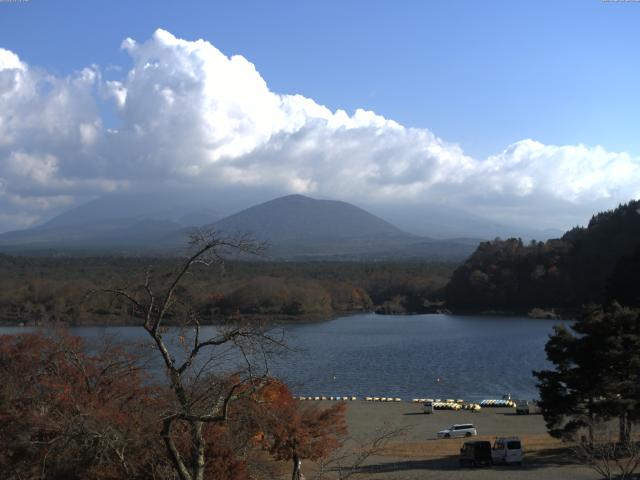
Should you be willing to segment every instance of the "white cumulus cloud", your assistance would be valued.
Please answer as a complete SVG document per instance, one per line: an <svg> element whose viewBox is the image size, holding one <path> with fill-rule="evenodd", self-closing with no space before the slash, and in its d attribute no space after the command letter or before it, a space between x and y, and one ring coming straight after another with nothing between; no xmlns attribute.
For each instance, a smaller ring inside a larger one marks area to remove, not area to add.
<svg viewBox="0 0 640 480"><path fill-rule="evenodd" d="M609 152L600 147L547 145L525 139L484 160L467 156L460 146L442 140L426 129L409 128L362 108L350 114L342 110L333 111L304 96L274 93L252 63L240 55L228 57L206 40L181 40L165 30L158 30L144 43L127 38L121 46L131 57L133 64L129 71L92 65L67 77L57 77L22 61L15 52L0 50L0 231L35 223L84 198L111 191L168 184L236 188L238 196L249 189L264 188L283 193L305 193L368 204L445 202L462 208L475 209L495 218L524 218L546 212L547 226L560 226L567 221L562 208L580 215L640 196L640 160L626 153ZM117 115L117 127L105 129L100 105L111 102ZM121 76L113 79L102 78L107 74Z"/></svg>

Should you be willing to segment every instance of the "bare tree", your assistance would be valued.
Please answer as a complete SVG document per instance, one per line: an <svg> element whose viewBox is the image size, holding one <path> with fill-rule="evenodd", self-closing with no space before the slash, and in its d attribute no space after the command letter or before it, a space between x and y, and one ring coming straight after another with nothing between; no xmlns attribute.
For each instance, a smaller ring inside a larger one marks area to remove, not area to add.
<svg viewBox="0 0 640 480"><path fill-rule="evenodd" d="M583 437L572 449L577 462L590 468L607 480L616 478L622 480L636 478L636 473L640 467L640 447L636 439L626 435L621 441L615 433L609 430L606 424L589 424L590 437Z"/></svg>
<svg viewBox="0 0 640 480"><path fill-rule="evenodd" d="M389 443L407 434L407 428L393 428L386 424L376 430L372 438L365 441L359 441L352 439L345 441L342 449L331 457L321 460L319 464L319 469L316 476L316 480L346 480L357 474L361 473L361 470L370 458L383 453Z"/></svg>
<svg viewBox="0 0 640 480"><path fill-rule="evenodd" d="M130 304L135 315L140 318L143 327L153 341L154 347L161 359L169 381L172 397L163 414L161 434L168 456L180 480L204 480L206 467L206 425L225 423L228 419L231 404L240 397L250 395L265 386L268 373L268 357L283 345L281 339L270 335L263 325L234 322L216 328L212 334L204 335L198 315L179 294L181 284L196 265L222 265L227 254L260 254L265 247L246 236L224 237L213 231L196 231L191 236L191 253L175 272L166 277L163 284L149 269L142 285L102 290ZM177 319L182 327L178 336L182 351L177 353L167 333L166 323L169 316L175 325ZM244 364L244 369L229 371L229 358L240 358ZM262 363L256 370L255 362L258 357Z"/></svg>

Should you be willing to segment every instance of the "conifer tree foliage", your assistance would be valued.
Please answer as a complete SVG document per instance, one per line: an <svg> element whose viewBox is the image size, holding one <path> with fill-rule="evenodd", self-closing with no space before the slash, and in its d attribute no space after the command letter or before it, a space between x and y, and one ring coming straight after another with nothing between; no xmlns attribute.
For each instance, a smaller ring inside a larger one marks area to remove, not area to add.
<svg viewBox="0 0 640 480"><path fill-rule="evenodd" d="M617 301L624 305L636 308L640 308L640 283L637 278L640 268L640 248L638 248L634 254L623 257L618 261L608 282L606 290L606 299L608 302Z"/></svg>
<svg viewBox="0 0 640 480"><path fill-rule="evenodd" d="M481 243L473 254L454 272L445 292L448 308L462 310L528 310L535 307L554 308L577 311L585 304L616 300L628 305L640 304L640 295L636 280L638 260L640 253L640 200L635 200L614 209L594 215L586 228L576 227L565 233L561 238L538 242L523 243L521 239L496 240Z"/></svg>
<svg viewBox="0 0 640 480"><path fill-rule="evenodd" d="M569 329L563 326L556 326L546 346L547 358L554 365L554 369L534 372L540 393L542 411L549 431L553 436L566 439L586 435L592 440L594 425L615 419L619 421L619 442L628 441L632 425L640 419L640 310L629 309L614 303L610 308L594 307L586 308L582 318Z"/></svg>

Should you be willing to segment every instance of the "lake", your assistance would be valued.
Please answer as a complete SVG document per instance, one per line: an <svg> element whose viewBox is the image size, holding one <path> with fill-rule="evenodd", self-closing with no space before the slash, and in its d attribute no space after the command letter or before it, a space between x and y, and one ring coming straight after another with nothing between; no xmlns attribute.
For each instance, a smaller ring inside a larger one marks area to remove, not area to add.
<svg viewBox="0 0 640 480"><path fill-rule="evenodd" d="M396 316L392 315L358 314L324 322L293 324L283 326L287 341L295 350L272 364L272 372L287 381L295 395L344 396L349 395L412 398L461 398L467 401L477 401L487 398L498 398L508 393L517 398L533 399L539 397L531 371L548 367L545 357L544 347L554 324L571 322L531 319L526 317L433 315ZM89 339L114 334L124 341L144 340L146 334L140 327L75 327L72 332ZM14 333L26 330L20 328L0 327L0 333Z"/></svg>

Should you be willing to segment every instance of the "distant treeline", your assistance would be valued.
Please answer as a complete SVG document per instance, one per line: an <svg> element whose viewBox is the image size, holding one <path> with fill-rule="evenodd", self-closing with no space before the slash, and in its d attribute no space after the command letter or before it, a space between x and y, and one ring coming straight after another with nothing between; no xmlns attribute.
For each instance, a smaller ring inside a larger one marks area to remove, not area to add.
<svg viewBox="0 0 640 480"><path fill-rule="evenodd" d="M560 239L525 244L519 239L497 240L482 243L467 261L454 272L452 279L446 288L447 306L455 310L482 311L525 311L535 307L568 311L576 311L583 305L591 303L606 304L615 300L627 306L640 306L640 201L632 201L613 210L596 214L585 228L577 227L564 234Z"/></svg>
<svg viewBox="0 0 640 480"><path fill-rule="evenodd" d="M234 262L225 263L224 268L198 266L184 283L184 292L191 301L184 308L191 308L204 323L216 322L237 316L253 316L284 320L322 319L346 313L377 310L386 313L411 313L427 311L426 301L428 297L445 286L455 268L454 264L409 262L385 263L309 262ZM0 255L0 322L6 325L63 323L72 324L132 324L140 322L124 303L113 302L112 297L90 292L104 289L143 286L147 270L151 268L157 273L170 273L180 266L180 259L119 258L103 257L89 258L67 257L52 258L40 257L17 257Z"/></svg>

